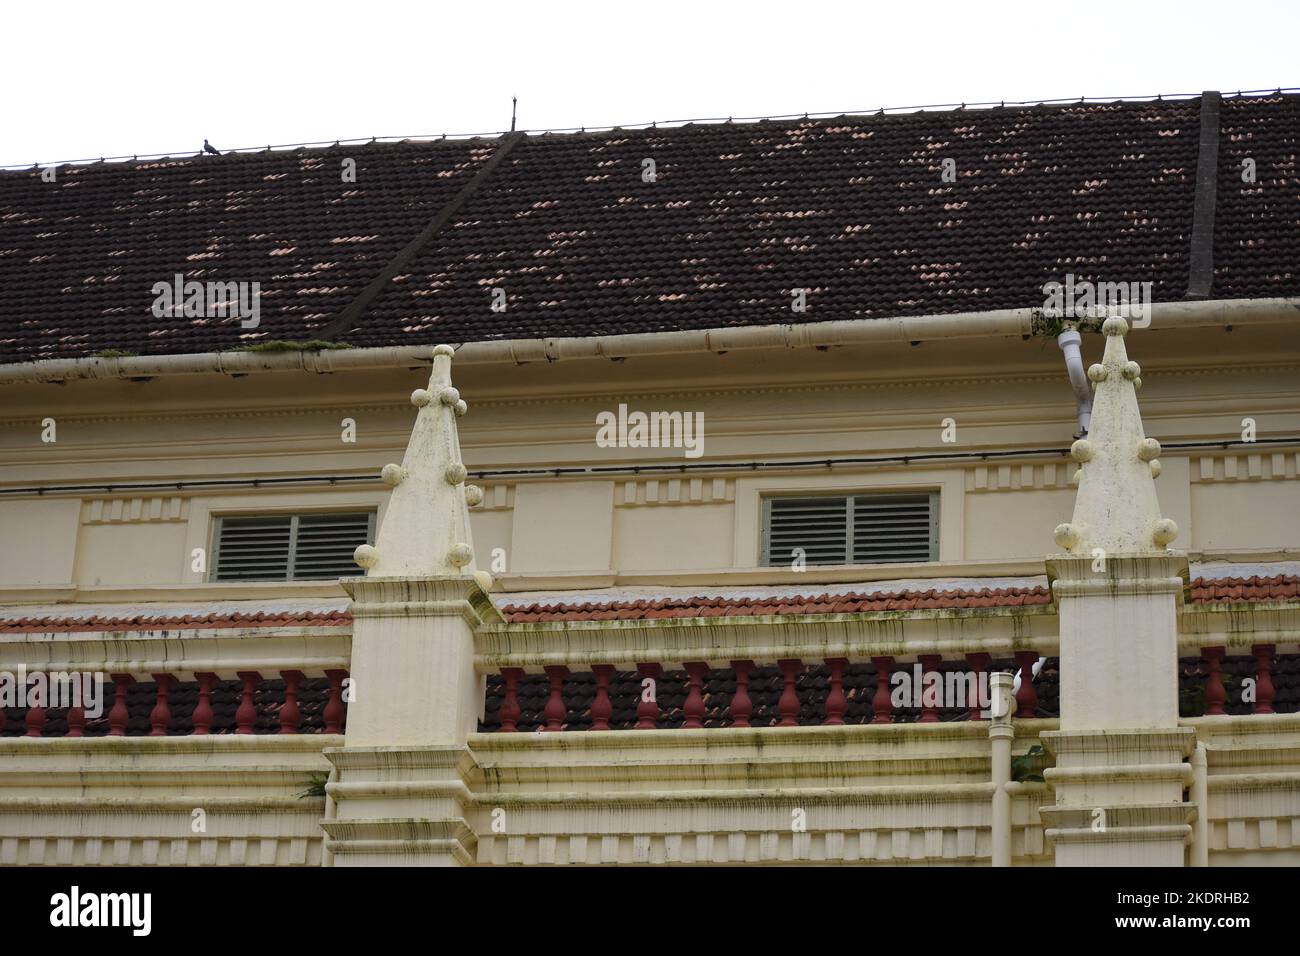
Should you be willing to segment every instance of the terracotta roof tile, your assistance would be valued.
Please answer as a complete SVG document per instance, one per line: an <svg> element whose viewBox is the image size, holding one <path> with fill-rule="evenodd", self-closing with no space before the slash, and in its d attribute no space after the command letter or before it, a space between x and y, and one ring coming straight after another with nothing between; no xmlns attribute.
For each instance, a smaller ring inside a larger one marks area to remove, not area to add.
<svg viewBox="0 0 1300 956"><path fill-rule="evenodd" d="M695 597L629 601L504 605L500 610L509 623L662 619L784 615L789 616L948 609L1040 606L1052 603L1047 587L885 591L760 598ZM350 626L352 618L347 610L316 611L153 615L143 613L125 616L95 615L83 617L76 615L0 618L0 633L35 632L47 633L251 627ZM1300 575L1278 575L1270 577L1195 579L1190 584L1190 601L1198 604L1300 600Z"/></svg>
<svg viewBox="0 0 1300 956"><path fill-rule="evenodd" d="M806 615L901 611L1040 606L1052 603L1047 587L1001 588L994 589L914 590L760 598L693 597L599 603L507 604L500 609L508 622L624 620L729 616ZM1300 600L1300 576L1280 575L1273 577L1210 579L1198 578L1191 582L1191 602L1198 603Z"/></svg>
<svg viewBox="0 0 1300 956"><path fill-rule="evenodd" d="M641 600L604 603L505 605L501 611L510 623L527 623L539 620L565 621L655 619L726 616L805 615L983 607L1041 605L1050 604L1050 594L1046 587L973 590L965 590L852 593L840 595L791 596L767 598L733 598L705 597L660 599L652 602Z"/></svg>
<svg viewBox="0 0 1300 956"><path fill-rule="evenodd" d="M1239 577L1210 579L1198 578L1191 581L1191 599L1197 603L1244 602L1294 600L1300 599L1300 576L1278 575L1273 577L1254 576L1246 578Z"/></svg>
<svg viewBox="0 0 1300 956"><path fill-rule="evenodd" d="M102 616L26 617L11 619L0 618L0 632L92 632L140 630L232 628L237 627L332 626L350 626L352 618L349 612L334 610L326 612L306 612L271 614L260 612L249 614L223 612L204 615L158 615L140 614L117 617Z"/></svg>

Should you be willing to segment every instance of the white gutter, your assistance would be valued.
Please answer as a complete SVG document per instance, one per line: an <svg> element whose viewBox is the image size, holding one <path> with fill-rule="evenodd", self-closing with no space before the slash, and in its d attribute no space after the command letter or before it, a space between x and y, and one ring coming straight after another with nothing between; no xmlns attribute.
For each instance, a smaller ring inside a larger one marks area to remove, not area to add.
<svg viewBox="0 0 1300 956"><path fill-rule="evenodd" d="M572 338L517 339L466 343L457 350L457 364L514 364L586 358L612 358L753 349L803 348L931 341L942 339L1032 335L1042 326L1043 314L1039 307L981 312L899 318L847 320L791 325L750 326L696 331L648 333ZM147 378L161 375L211 373L234 375L281 371L334 372L365 369L429 366L435 344L317 351L253 352L242 351L137 357L62 359L0 365L0 384L54 382L75 379ZM1300 321L1300 298L1209 300L1153 304L1150 328L1160 330L1276 324Z"/></svg>

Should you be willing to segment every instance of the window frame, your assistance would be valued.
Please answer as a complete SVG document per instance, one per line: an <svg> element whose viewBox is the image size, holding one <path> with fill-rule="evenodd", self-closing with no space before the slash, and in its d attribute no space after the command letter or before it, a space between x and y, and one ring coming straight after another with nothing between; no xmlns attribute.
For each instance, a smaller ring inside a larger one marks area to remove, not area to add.
<svg viewBox="0 0 1300 956"><path fill-rule="evenodd" d="M244 510L225 512L211 515L210 559L205 582L215 584L273 584L318 583L335 579L325 578L294 578L300 518L324 515L358 515L364 513L367 517L366 541L373 543L376 535L378 508L339 507L332 508L293 510ZM289 538L286 565L286 578L235 578L221 579L217 576L220 563L220 550L224 521L229 518L285 518L290 518Z"/></svg>
<svg viewBox="0 0 1300 956"><path fill-rule="evenodd" d="M787 567L791 561L773 562L771 554L771 519L773 502L780 500L843 498L844 502L846 564L810 564L806 566L823 568L844 567L864 567L882 565L933 563L940 561L940 513L941 489L928 487L910 490L888 489L809 489L795 493L781 492L760 493L760 519L759 566L764 569ZM895 499L917 499L928 497L929 518L928 557L923 561L857 562L853 560L855 549L854 533L856 500L862 498Z"/></svg>

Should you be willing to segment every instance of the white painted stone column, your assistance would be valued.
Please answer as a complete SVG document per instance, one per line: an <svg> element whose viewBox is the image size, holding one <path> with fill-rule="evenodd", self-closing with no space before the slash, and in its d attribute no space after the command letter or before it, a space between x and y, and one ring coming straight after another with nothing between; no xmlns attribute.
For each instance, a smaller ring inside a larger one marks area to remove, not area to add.
<svg viewBox="0 0 1300 956"><path fill-rule="evenodd" d="M1185 760L1194 747L1194 730L1178 727L1177 612L1187 574L1186 555L1167 548L1178 532L1173 522L1160 516L1154 481L1159 472L1159 442L1145 437L1136 398L1141 368L1127 357L1124 338L1129 329L1123 318L1111 317L1102 327L1107 339L1103 361L1087 371L1095 391L1090 434L1072 446L1079 487L1072 521L1056 528L1056 542L1065 552L1048 558L1047 568L1059 614L1061 659L1060 731L1042 735L1057 762L1044 776L1056 793L1056 805L1041 810L1058 865L1182 866L1197 807L1183 799L1193 775Z"/></svg>
<svg viewBox="0 0 1300 956"><path fill-rule="evenodd" d="M333 865L460 865L472 862L477 839L468 823L469 782L477 766L467 745L481 710L482 683L474 672L474 632L485 623L501 620L487 594L491 577L476 570L467 508L482 492L465 484L466 470L460 455L456 419L468 410L450 381L451 347L436 348L429 388L417 390L410 400L420 410L402 464L385 465L382 478L394 489L374 546L358 547L356 560L368 573L342 582L352 598L353 634L345 747L326 751L338 778L326 787L335 804L334 818L322 822Z"/></svg>

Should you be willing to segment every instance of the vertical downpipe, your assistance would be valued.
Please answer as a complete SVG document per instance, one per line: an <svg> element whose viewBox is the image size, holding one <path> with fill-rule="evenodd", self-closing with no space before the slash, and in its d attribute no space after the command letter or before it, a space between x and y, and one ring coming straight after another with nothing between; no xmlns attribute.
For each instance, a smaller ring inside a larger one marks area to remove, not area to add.
<svg viewBox="0 0 1300 956"><path fill-rule="evenodd" d="M1193 835L1190 865L1194 867L1209 867L1209 815L1207 754L1205 744L1199 740L1191 757L1193 775L1192 800L1196 805L1197 813L1193 828Z"/></svg>
<svg viewBox="0 0 1300 956"><path fill-rule="evenodd" d="M1064 355L1070 382L1076 398L1078 428L1075 438L1086 437L1090 428L1093 395L1092 388L1084 368L1080 349L1081 336L1076 328L1069 328L1057 335L1057 343Z"/></svg>
<svg viewBox="0 0 1300 956"><path fill-rule="evenodd" d="M1011 866L1011 811L1010 796L1007 787L1011 779L1011 749L1014 732L1012 725L1012 695L1013 675L999 671L990 676L992 714L989 729L992 757L992 782L994 786L991 808L992 867L1007 867Z"/></svg>
<svg viewBox="0 0 1300 956"><path fill-rule="evenodd" d="M336 813L335 802L330 791L330 785L338 781L338 767L331 766L326 785L324 816L325 821L333 820ZM333 867L333 853L328 847L329 836L322 831L322 856L321 865L325 867Z"/></svg>

